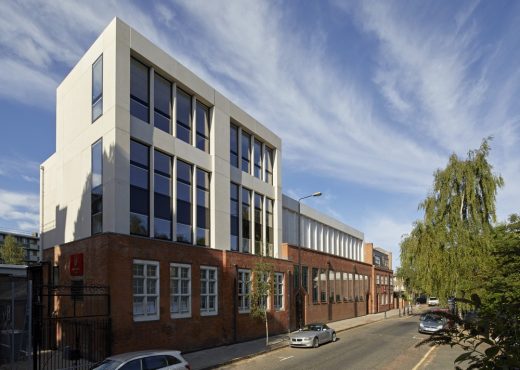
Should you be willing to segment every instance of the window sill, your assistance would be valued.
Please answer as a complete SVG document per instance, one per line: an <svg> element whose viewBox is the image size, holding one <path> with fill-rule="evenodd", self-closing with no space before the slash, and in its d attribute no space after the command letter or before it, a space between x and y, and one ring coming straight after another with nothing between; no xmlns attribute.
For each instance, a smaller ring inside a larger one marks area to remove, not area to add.
<svg viewBox="0 0 520 370"><path fill-rule="evenodd" d="M172 319L176 319L191 318L191 311L190 313L182 314L172 314L171 312L171 317Z"/></svg>
<svg viewBox="0 0 520 370"><path fill-rule="evenodd" d="M135 322L141 322L154 321L158 321L159 319L159 315L155 315L153 316L148 316L140 317L142 316L136 317L134 315L133 320Z"/></svg>
<svg viewBox="0 0 520 370"><path fill-rule="evenodd" d="M201 312L200 315L202 317L211 316L209 317L214 316L218 316L218 311L214 311L216 312Z"/></svg>

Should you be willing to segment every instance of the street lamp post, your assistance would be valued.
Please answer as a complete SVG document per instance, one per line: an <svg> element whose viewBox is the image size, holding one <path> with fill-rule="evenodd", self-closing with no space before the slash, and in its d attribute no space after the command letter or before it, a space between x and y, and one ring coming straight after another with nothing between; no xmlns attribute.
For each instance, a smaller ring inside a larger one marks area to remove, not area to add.
<svg viewBox="0 0 520 370"><path fill-rule="evenodd" d="M301 225L301 201L307 198L320 196L323 194L320 192L315 192L315 193L302 197L298 199L298 229L297 227L298 235L298 281L299 281L298 285L298 289L296 297L297 299L297 323L299 328L302 328L303 303L302 290L302 275L301 252L301 237L300 233Z"/></svg>

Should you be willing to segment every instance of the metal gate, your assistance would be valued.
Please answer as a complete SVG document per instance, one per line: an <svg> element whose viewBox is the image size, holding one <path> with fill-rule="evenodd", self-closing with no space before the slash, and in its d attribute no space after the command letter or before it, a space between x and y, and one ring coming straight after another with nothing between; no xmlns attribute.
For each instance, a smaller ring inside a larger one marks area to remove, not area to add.
<svg viewBox="0 0 520 370"><path fill-rule="evenodd" d="M83 285L81 281L73 282L72 285L63 286L35 285L33 291L33 370L62 369L88 369L95 363L102 360L111 354L111 336L110 297L108 287Z"/></svg>

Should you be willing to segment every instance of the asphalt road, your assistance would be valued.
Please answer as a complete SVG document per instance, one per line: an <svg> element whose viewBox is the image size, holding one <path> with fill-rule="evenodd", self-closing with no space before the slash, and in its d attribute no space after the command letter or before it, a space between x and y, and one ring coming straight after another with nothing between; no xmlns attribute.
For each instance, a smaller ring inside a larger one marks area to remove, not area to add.
<svg viewBox="0 0 520 370"><path fill-rule="evenodd" d="M413 369L454 369L453 360L461 351L445 347L430 347L426 345L416 348L415 345L428 336L417 333L418 317L407 317L403 318L393 318L338 333L338 342L325 344L316 349L296 348L288 347L259 356L222 367L221 369L278 369L282 370L293 369L303 370L308 369Z"/></svg>

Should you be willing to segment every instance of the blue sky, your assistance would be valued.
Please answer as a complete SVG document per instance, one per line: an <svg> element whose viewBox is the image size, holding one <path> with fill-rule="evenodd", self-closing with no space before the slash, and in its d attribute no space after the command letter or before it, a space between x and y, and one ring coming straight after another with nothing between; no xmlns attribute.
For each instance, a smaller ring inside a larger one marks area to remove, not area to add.
<svg viewBox="0 0 520 370"><path fill-rule="evenodd" d="M0 111L2 131L0 150L0 228L33 231L38 230L39 186L39 164L53 153L55 144L55 88L114 16L120 17L192 70L280 136L283 141L283 185L285 194L295 197L322 190L323 197L306 200L308 204L364 232L366 240L394 252L394 264L398 261L399 241L421 214L416 207L431 188L433 171L446 165L449 155L454 152L462 156L479 146L484 137L493 135L491 159L495 171L504 177L506 185L498 194L497 203L499 220L520 209L520 67L520 2L516 1L223 1L54 1L0 1Z"/></svg>

